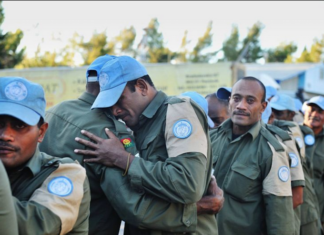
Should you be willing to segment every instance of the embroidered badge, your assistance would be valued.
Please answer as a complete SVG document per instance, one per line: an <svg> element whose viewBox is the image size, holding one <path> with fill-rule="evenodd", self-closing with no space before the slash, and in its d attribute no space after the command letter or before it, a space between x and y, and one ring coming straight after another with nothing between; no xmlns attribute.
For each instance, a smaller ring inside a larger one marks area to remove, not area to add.
<svg viewBox="0 0 324 235"><path fill-rule="evenodd" d="M303 142L301 138L300 137L296 137L295 139L299 147L299 148L303 148Z"/></svg>
<svg viewBox="0 0 324 235"><path fill-rule="evenodd" d="M310 134L309 134L305 136L304 140L307 145L313 145L315 142L315 138Z"/></svg>
<svg viewBox="0 0 324 235"><path fill-rule="evenodd" d="M99 77L99 83L101 88L105 87L107 84L109 80L109 78L108 74L104 73L101 73Z"/></svg>
<svg viewBox="0 0 324 235"><path fill-rule="evenodd" d="M293 168L297 166L298 166L299 160L297 156L295 156L297 155L293 153L289 153L289 156L291 160L291 167Z"/></svg>
<svg viewBox="0 0 324 235"><path fill-rule="evenodd" d="M184 139L190 136L192 132L192 127L191 123L187 120L178 120L173 126L173 134L178 138Z"/></svg>
<svg viewBox="0 0 324 235"><path fill-rule="evenodd" d="M26 86L21 82L16 81L9 83L5 88L5 94L7 98L12 100L19 101L24 100L27 96L28 92Z"/></svg>
<svg viewBox="0 0 324 235"><path fill-rule="evenodd" d="M132 138L125 138L120 140L121 142L124 146L126 148L134 146L134 144L131 139Z"/></svg>
<svg viewBox="0 0 324 235"><path fill-rule="evenodd" d="M279 168L278 172L278 176L281 181L286 182L288 181L290 173L288 168L289 167L283 166Z"/></svg>
<svg viewBox="0 0 324 235"><path fill-rule="evenodd" d="M68 178L64 176L61 176L59 177L54 178L49 182L48 187L48 191L53 194L56 195L63 197L67 196L71 194L73 190L73 185L72 181Z"/></svg>

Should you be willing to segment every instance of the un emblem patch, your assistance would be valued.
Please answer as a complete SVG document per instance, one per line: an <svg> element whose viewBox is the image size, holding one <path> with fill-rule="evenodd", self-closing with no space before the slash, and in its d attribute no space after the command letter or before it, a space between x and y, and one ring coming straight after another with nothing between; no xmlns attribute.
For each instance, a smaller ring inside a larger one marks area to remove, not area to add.
<svg viewBox="0 0 324 235"><path fill-rule="evenodd" d="M315 142L315 138L311 135L309 134L305 136L304 140L307 145L313 145Z"/></svg>
<svg viewBox="0 0 324 235"><path fill-rule="evenodd" d="M281 181L286 182L288 181L290 173L288 168L289 167L283 166L279 168L278 172L278 176Z"/></svg>
<svg viewBox="0 0 324 235"><path fill-rule="evenodd" d="M21 101L25 99L27 97L28 93L26 86L21 82L15 81L10 83L5 87L5 94L8 99L16 101Z"/></svg>
<svg viewBox="0 0 324 235"><path fill-rule="evenodd" d="M53 194L63 197L67 196L71 194L73 190L73 185L72 181L68 178L64 176L62 176L54 178L49 182L48 187L48 191Z"/></svg>
<svg viewBox="0 0 324 235"><path fill-rule="evenodd" d="M299 160L297 156L293 153L289 153L289 156L291 160L291 167L293 168L297 166L298 166Z"/></svg>
<svg viewBox="0 0 324 235"><path fill-rule="evenodd" d="M104 73L101 73L99 77L99 83L101 88L102 86L102 88L106 86L109 80L109 78L108 74Z"/></svg>
<svg viewBox="0 0 324 235"><path fill-rule="evenodd" d="M190 136L192 132L192 127L191 123L187 120L178 120L173 126L173 134L178 138L184 139Z"/></svg>

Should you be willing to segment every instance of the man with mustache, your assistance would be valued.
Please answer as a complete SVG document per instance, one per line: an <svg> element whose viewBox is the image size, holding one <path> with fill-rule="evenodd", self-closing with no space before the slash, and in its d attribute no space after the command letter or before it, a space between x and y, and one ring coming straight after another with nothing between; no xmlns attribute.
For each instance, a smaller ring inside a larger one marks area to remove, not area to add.
<svg viewBox="0 0 324 235"><path fill-rule="evenodd" d="M219 234L234 235L238 234L243 235L279 234L284 235L293 234L294 230L294 221L290 173L287 153L284 148L277 140L262 124L260 120L263 113L267 105L265 98L265 87L259 80L253 77L244 77L236 82L233 87L229 101L229 107L230 119L226 120L222 125L210 132L212 143L213 160L215 163L214 174L217 180L218 185L223 189L225 200L223 209L218 213L217 220L219 228Z"/></svg>
<svg viewBox="0 0 324 235"><path fill-rule="evenodd" d="M56 158L41 152L38 149L38 143L42 142L48 126L44 119L46 103L43 89L40 85L31 82L23 78L11 77L0 77L0 157L6 169L10 182L11 189L18 221L19 234L28 234L32 235L43 234L88 234L88 225L90 198L90 191L84 168L69 158Z"/></svg>
<svg viewBox="0 0 324 235"><path fill-rule="evenodd" d="M144 66L131 57L121 56L106 63L99 73L100 92L91 108L105 108L110 107L114 116L123 120L129 128L133 129L140 158L136 157L126 151L113 133L107 129L106 132L110 139L102 139L85 131L81 132L94 141L95 143L78 138L76 140L94 150L74 150L80 154L88 154L97 157L92 159L85 159L86 162L101 163L111 167L117 167L123 170L123 174L128 180L128 186L143 194L149 194L161 199L178 204L184 204L187 212L180 220L188 227L197 219L196 231L188 231L188 234L217 234L216 223L214 214L195 214L196 202L200 200L202 196L207 194L207 190L211 175L212 165L211 152L206 115L198 105L187 97L168 97L162 91L157 91ZM116 193L116 199L124 197L124 189L120 187L120 191ZM150 229L150 234L164 234L162 230L156 231ZM153 203L150 206L152 212L157 204ZM167 230L170 223L162 222ZM220 206L222 203L222 195L220 195ZM176 234L175 230L167 234Z"/></svg>
<svg viewBox="0 0 324 235"><path fill-rule="evenodd" d="M324 96L317 96L312 98L306 102L306 108L304 118L304 125L312 129L315 136L315 138L310 134L305 136L305 144L310 146L314 146L313 155L311 160L313 168L314 176L314 185L318 200L319 204L320 219L323 226L324 220L324 131L323 127L324 123Z"/></svg>

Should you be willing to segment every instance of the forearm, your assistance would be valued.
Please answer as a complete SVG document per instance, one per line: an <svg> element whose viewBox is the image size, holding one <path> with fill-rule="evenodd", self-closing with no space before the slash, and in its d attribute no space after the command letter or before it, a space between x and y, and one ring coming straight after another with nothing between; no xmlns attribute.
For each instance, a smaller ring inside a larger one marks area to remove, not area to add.
<svg viewBox="0 0 324 235"><path fill-rule="evenodd" d="M133 188L138 190L142 190L150 194L165 200L177 203L187 204L196 202L202 198L206 185L206 159L203 155L194 154L192 155L183 155L173 158L169 158L164 162L150 162L143 159L135 158L132 163L128 171L128 178L130 181Z"/></svg>
<svg viewBox="0 0 324 235"><path fill-rule="evenodd" d="M102 181L101 186L111 204L120 217L122 219L126 222L138 227L154 230L160 230L170 232L186 232L191 233L196 230L197 220L197 209L195 204L184 205L167 202L148 194L149 193L139 192L130 187L130 183L126 178L121 176L122 173L119 169L107 168L105 174L105 179ZM108 180L112 178L115 180Z"/></svg>

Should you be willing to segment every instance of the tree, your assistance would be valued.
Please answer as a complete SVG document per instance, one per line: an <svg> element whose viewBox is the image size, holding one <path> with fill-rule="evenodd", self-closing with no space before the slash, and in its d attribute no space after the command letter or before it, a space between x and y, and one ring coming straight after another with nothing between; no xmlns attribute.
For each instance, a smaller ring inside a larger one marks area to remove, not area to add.
<svg viewBox="0 0 324 235"><path fill-rule="evenodd" d="M239 31L237 26L233 24L232 29L231 35L228 39L223 42L223 46L222 48L224 55L224 59L223 57L222 61L234 61L238 58L239 54L238 45L239 47Z"/></svg>
<svg viewBox="0 0 324 235"><path fill-rule="evenodd" d="M175 52L174 60L178 63L183 63L188 61L188 57L189 51L188 53L187 45L188 45L190 41L187 38L187 31L185 31L181 43L179 52Z"/></svg>
<svg viewBox="0 0 324 235"><path fill-rule="evenodd" d="M312 45L310 50L309 53L306 47L305 47L302 53L299 58L296 59L296 62L299 63L306 62L310 62L317 63L322 61L322 56L324 52L324 36L322 40L314 39L313 45Z"/></svg>
<svg viewBox="0 0 324 235"><path fill-rule="evenodd" d="M287 43L289 44L283 43L281 44L274 49L269 49L267 52L267 62L285 62L287 63L291 61L292 59L292 54L297 51L297 44L296 46L293 42Z"/></svg>
<svg viewBox="0 0 324 235"><path fill-rule="evenodd" d="M144 29L145 33L141 42L143 48L147 48L147 56L148 62L152 63L167 62L168 62L175 57L175 54L170 50L164 46L163 34L158 30L159 28L159 23L157 19L153 17L149 23L147 28Z"/></svg>
<svg viewBox="0 0 324 235"><path fill-rule="evenodd" d="M243 45L239 52L239 54L241 54L245 48L246 47L247 47L247 51L246 52L243 56L242 61L248 63L255 62L262 57L263 57L263 51L260 46L259 37L263 28L264 28L263 24L260 22L256 22L249 31L247 36L246 37L243 41Z"/></svg>
<svg viewBox="0 0 324 235"><path fill-rule="evenodd" d="M87 42L84 41L84 37L80 37L79 41L77 36L75 40L74 38L74 43L79 49L84 61L84 65L88 65L90 64L98 57L106 54L115 55L115 46L116 42L113 40L108 42L106 34L104 32L100 33L95 32L92 36L90 40Z"/></svg>
<svg viewBox="0 0 324 235"><path fill-rule="evenodd" d="M136 32L134 27L132 25L131 27L123 29L117 37L115 38L116 42L116 46L121 54L128 54L134 57L135 57L135 51L133 48L133 44L136 37Z"/></svg>
<svg viewBox="0 0 324 235"><path fill-rule="evenodd" d="M17 50L23 37L23 32L19 29L14 33L11 32L3 33L1 29L0 30L0 69L7 68L13 68L14 66L22 61L24 54L25 48L21 49L22 50ZM2 6L2 1L0 1L0 27L4 21L5 16L4 15L4 10Z"/></svg>
<svg viewBox="0 0 324 235"><path fill-rule="evenodd" d="M209 48L212 44L212 37L213 35L211 34L212 26L212 21L208 23L207 28L203 36L199 38L197 43L193 50L190 54L190 61L195 63L200 62L208 62L212 57L216 55L218 51L214 52L204 53L204 50Z"/></svg>

